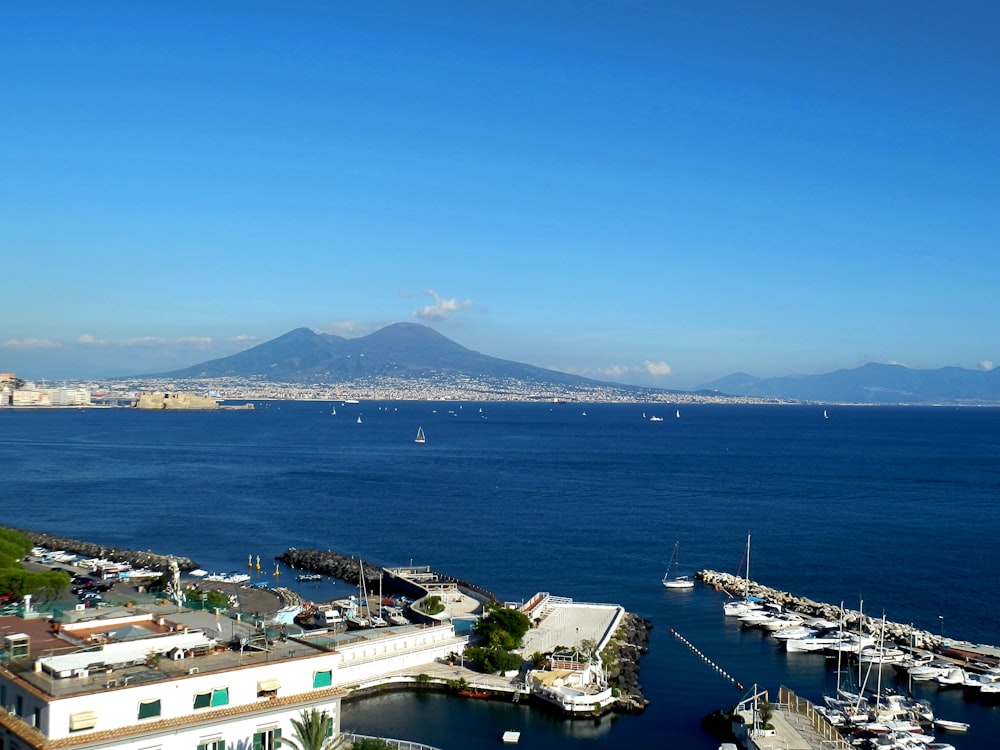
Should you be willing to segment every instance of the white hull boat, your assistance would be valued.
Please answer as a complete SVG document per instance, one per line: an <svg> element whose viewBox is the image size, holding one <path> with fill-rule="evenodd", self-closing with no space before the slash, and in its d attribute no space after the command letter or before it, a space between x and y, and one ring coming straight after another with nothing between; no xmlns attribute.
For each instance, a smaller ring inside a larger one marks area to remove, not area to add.
<svg viewBox="0 0 1000 750"><path fill-rule="evenodd" d="M967 677L965 670L959 667L953 667L944 673L934 678L934 681L941 686L958 686L964 684Z"/></svg>
<svg viewBox="0 0 1000 750"><path fill-rule="evenodd" d="M665 588L673 590L679 590L692 589L694 586L694 581L687 576L677 575L679 562L679 542L676 542L667 570L662 579L662 583Z"/></svg>
<svg viewBox="0 0 1000 750"><path fill-rule="evenodd" d="M949 731L962 732L966 732L970 726L967 722L954 721L942 719L935 719L933 723L936 728Z"/></svg>

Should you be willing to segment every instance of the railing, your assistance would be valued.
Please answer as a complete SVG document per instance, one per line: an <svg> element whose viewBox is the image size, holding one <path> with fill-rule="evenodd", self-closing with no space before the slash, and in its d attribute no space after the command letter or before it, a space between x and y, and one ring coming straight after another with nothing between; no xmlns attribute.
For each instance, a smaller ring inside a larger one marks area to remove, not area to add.
<svg viewBox="0 0 1000 750"><path fill-rule="evenodd" d="M420 743L410 741L391 738L382 738L359 734L343 732L340 736L345 738L346 742L351 743L355 743L367 739L378 739L383 741L391 747L401 750L439 750L438 748Z"/></svg>
<svg viewBox="0 0 1000 750"><path fill-rule="evenodd" d="M788 688L781 686L779 690L779 704L790 712L786 717L793 726L797 723L791 717L798 717L812 727L822 738L822 747L834 750L851 750L852 746L845 740L837 729L827 719L824 715L818 712L812 702L798 696Z"/></svg>

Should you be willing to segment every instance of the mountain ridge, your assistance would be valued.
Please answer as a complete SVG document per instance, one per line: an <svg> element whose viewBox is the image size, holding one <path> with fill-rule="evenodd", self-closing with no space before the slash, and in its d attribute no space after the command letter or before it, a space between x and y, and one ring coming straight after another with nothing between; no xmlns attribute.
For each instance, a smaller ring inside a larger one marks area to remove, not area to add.
<svg viewBox="0 0 1000 750"><path fill-rule="evenodd" d="M492 389L507 390L512 384L541 391L559 389L575 395L594 393L595 389L610 388L635 397L672 394L703 397L707 400L749 400L874 404L956 404L973 405L1000 404L1000 370L973 370L957 367L920 370L876 362L817 375L797 375L762 378L740 371L690 390L635 386L602 381L486 355L458 344L437 331L422 324L398 322L353 339L300 327L239 353L150 377L165 377L181 379L229 378L290 383L372 383L379 379L414 382L476 381L476 392L485 393Z"/></svg>
<svg viewBox="0 0 1000 750"><path fill-rule="evenodd" d="M902 365L871 362L852 369L842 369L818 375L800 375L759 378L741 371L702 385L701 389L754 398L772 398L831 403L897 404L1000 404L1000 370L974 370L952 366L925 370L908 368Z"/></svg>

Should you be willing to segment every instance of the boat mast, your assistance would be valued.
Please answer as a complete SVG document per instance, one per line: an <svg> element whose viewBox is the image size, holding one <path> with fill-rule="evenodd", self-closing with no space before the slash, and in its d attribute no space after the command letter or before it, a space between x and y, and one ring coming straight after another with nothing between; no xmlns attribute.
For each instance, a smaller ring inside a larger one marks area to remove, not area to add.
<svg viewBox="0 0 1000 750"><path fill-rule="evenodd" d="M744 599L749 599L750 581L750 548L751 536L748 532L746 555L746 578Z"/></svg>

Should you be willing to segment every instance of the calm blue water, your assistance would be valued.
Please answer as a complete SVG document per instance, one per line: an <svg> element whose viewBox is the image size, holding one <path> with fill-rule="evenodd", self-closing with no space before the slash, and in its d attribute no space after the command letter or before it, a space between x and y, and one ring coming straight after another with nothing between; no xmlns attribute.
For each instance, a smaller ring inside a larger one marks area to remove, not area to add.
<svg viewBox="0 0 1000 750"><path fill-rule="evenodd" d="M707 568L737 573L748 532L753 534L751 576L764 584L854 609L863 598L866 613L975 641L1000 643L992 602L1000 480L1000 409L836 407L824 421L821 407L684 406L680 420L665 406L367 402L357 405L317 403L270 402L252 411L157 413L123 410L0 411L0 490L3 523L121 546L188 555L210 570L245 569L249 553L268 561L289 546L328 548L388 565L419 563L480 583L507 600L524 600L540 589L580 600L622 603L656 625L640 673L651 706L644 714L570 724L512 705L460 701L444 696L393 695L351 704L345 708L344 727L427 742L447 749L495 745L504 729L522 730L521 747L622 746L661 737L675 748L715 748L718 744L698 728L701 715L735 702L739 692L670 634L673 627L744 684L787 685L816 700L833 683L828 663L816 655L785 655L757 631L742 632L722 616L720 594L703 587L687 593L666 591L658 583L677 539L684 573ZM951 738L956 747L975 747L1000 726L1000 710L954 692L927 689L940 717L973 722L970 736ZM427 445L412 443L419 424L427 433ZM642 419L643 412L665 417L659 424Z"/></svg>

